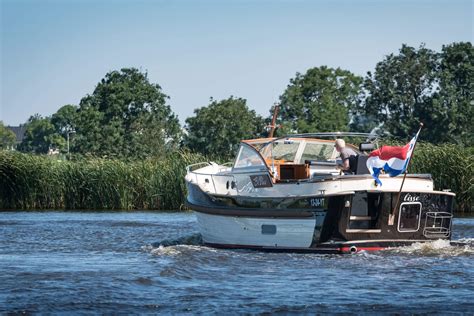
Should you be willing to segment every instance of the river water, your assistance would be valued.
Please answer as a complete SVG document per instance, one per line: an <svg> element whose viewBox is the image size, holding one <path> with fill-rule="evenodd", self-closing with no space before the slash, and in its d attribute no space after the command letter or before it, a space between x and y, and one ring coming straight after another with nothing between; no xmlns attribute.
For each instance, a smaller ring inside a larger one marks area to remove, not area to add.
<svg viewBox="0 0 474 316"><path fill-rule="evenodd" d="M472 314L474 310L474 218L458 218L454 220L453 239L467 241L471 246L455 247L441 241L370 253L361 253L350 255L333 255L272 253L238 250L219 250L200 246L195 217L189 213L97 213L48 212L0 212L0 313L135 313L211 314L238 313L342 313L399 313Z"/></svg>

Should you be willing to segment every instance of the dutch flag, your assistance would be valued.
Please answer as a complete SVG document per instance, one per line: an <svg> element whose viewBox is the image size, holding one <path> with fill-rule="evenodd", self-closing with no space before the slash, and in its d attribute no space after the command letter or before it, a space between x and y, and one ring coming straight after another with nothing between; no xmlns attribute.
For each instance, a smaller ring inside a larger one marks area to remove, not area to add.
<svg viewBox="0 0 474 316"><path fill-rule="evenodd" d="M381 171L383 170L392 177L402 174L406 170L421 128L408 144L402 147L396 146L383 146L380 148L371 152L367 160L366 164L369 171L374 178L377 184L381 186L382 184L379 178Z"/></svg>

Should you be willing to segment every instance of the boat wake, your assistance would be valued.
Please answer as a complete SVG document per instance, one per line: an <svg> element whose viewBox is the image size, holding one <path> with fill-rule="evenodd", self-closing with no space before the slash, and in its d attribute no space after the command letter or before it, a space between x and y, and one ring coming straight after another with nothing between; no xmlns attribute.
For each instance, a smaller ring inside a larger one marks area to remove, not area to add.
<svg viewBox="0 0 474 316"><path fill-rule="evenodd" d="M393 248L390 248L384 251L391 253L400 254L406 254L424 256L441 256L445 257L458 256L474 256L474 238L467 238L454 241L444 240L437 240L429 242L415 243L409 246Z"/></svg>
<svg viewBox="0 0 474 316"><path fill-rule="evenodd" d="M176 255L180 253L185 250L194 250L199 248L203 245L202 236L199 233L195 234L184 236L173 239L167 239L147 245L142 247L142 250L149 252L154 255Z"/></svg>
<svg viewBox="0 0 474 316"><path fill-rule="evenodd" d="M166 247L182 245L188 245L199 246L203 245L202 237L201 234L197 233L195 234L180 237L173 239L166 239L152 244L153 247Z"/></svg>
<svg viewBox="0 0 474 316"><path fill-rule="evenodd" d="M357 253L360 255L374 256L386 254L402 254L424 256L474 256L474 238L464 238L453 241L445 240L436 240L428 242L415 243L409 246L389 248L378 252L368 252L364 251ZM143 250L150 252L153 254L164 254L171 255L179 253L184 250L190 250L203 249L202 245L204 245L201 234L197 233L172 239L166 239L143 247ZM217 251L217 249L207 247L203 247L210 251Z"/></svg>

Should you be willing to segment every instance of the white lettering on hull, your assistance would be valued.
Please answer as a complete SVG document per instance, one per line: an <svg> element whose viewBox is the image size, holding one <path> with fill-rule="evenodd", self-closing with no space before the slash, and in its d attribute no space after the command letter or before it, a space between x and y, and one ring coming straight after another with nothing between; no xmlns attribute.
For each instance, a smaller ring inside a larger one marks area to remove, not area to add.
<svg viewBox="0 0 474 316"><path fill-rule="evenodd" d="M403 201L406 202L418 202L420 198L419 196L415 196L410 194L411 193L407 193L405 196Z"/></svg>
<svg viewBox="0 0 474 316"><path fill-rule="evenodd" d="M324 198L312 198L311 197L310 202L311 207L320 207L324 206Z"/></svg>

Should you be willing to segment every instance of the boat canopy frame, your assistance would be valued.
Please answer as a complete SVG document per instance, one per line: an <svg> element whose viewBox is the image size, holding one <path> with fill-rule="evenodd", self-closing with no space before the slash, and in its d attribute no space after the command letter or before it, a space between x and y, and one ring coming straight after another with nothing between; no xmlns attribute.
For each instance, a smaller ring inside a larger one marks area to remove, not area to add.
<svg viewBox="0 0 474 316"><path fill-rule="evenodd" d="M312 133L292 134L288 134L284 136L274 138L267 142L263 144L263 145L259 151L264 149L267 146L277 141L285 139L296 138L328 138L349 137L357 137L366 138L366 142L375 143L378 145L377 143L381 136L376 134L371 133L349 132L320 132L318 133ZM241 141L244 142L246 141Z"/></svg>

